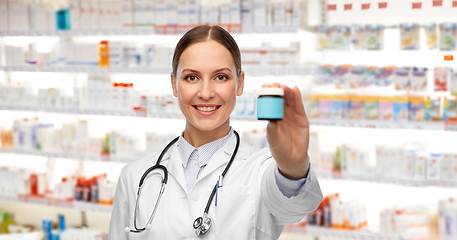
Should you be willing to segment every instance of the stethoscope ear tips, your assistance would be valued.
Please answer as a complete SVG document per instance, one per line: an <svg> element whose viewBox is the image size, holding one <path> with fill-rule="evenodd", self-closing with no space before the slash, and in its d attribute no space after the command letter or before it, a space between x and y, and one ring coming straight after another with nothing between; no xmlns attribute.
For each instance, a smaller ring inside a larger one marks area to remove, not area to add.
<svg viewBox="0 0 457 240"><path fill-rule="evenodd" d="M130 228L129 227L125 227L124 231L127 233L129 233L130 232Z"/></svg>
<svg viewBox="0 0 457 240"><path fill-rule="evenodd" d="M145 230L150 230L152 228L152 224L147 224L145 228L147 229Z"/></svg>

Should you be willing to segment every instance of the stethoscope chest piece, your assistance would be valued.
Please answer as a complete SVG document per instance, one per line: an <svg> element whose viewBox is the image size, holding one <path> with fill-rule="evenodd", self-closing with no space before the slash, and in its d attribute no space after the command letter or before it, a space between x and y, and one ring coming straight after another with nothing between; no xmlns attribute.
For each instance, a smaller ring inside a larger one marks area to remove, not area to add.
<svg viewBox="0 0 457 240"><path fill-rule="evenodd" d="M211 220L209 217L205 216L201 217L199 217L194 221L193 226L193 227L197 236L202 236L206 234L209 230L211 226Z"/></svg>

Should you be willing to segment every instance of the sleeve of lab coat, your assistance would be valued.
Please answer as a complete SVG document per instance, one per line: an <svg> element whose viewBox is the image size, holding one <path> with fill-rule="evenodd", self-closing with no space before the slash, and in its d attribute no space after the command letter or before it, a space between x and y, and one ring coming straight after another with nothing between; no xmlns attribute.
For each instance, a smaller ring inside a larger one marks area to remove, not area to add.
<svg viewBox="0 0 457 240"><path fill-rule="evenodd" d="M126 186L124 176L125 166L120 175L117 185L113 204L111 217L109 229L108 240L128 240L128 233L125 232L125 227L129 226L129 218L130 220L129 211L130 207L129 206Z"/></svg>
<svg viewBox="0 0 457 240"><path fill-rule="evenodd" d="M288 198L280 191L275 178L274 172L277 167L276 163L271 156L269 160L263 163L268 164L262 177L261 192L262 200L266 207L274 217L276 221L276 224L282 225L299 222L309 212L316 210L323 199L323 196L316 176L313 170L311 168L304 186L304 191L300 191L299 195Z"/></svg>

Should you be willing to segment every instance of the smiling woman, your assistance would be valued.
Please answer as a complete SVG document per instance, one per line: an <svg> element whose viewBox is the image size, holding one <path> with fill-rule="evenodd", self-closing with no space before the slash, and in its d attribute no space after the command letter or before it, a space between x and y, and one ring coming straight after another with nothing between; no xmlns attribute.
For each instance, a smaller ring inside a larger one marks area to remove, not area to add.
<svg viewBox="0 0 457 240"><path fill-rule="evenodd" d="M244 80L244 73L237 74L238 71L232 56L225 46L216 41L203 36L207 40L193 44L188 47L182 52L181 56L174 56L179 58L179 63L171 76L171 80L174 96L178 98L179 105L187 121L184 137L190 144L197 148L207 143L227 135L230 129L229 124L229 119L230 115L234 109L236 101L236 96L240 96L243 92ZM206 133L210 133L206 136L201 136Z"/></svg>
<svg viewBox="0 0 457 240"><path fill-rule="evenodd" d="M241 57L239 49L235 41L228 32L221 28L216 26L200 26L189 31L177 44L173 58L171 80L174 96L178 97L180 108L187 120L186 129L184 133L184 137L191 145L198 147L212 141L220 138L228 134L229 129L229 117L235 106L236 96L240 96L243 92L244 82L244 74L241 70ZM199 130L205 131L198 134L195 133ZM205 133L210 133L206 136L201 136ZM191 138L191 136L199 136L196 138Z"/></svg>
<svg viewBox="0 0 457 240"><path fill-rule="evenodd" d="M309 125L298 88L291 88L277 83L264 85L263 87L283 88L284 92L284 116L282 120L270 120L267 129L267 138L271 148L259 149L240 139L238 134L230 125L230 115L235 108L236 97L242 95L244 86L244 73L241 69L240 50L231 35L219 26L199 26L188 31L177 44L173 57L171 79L172 90L186 119L184 132L164 148L161 153L155 153L128 164L121 173L116 191L110 225L109 239L195 239L195 235L203 239L278 239L285 224L299 222L308 212L316 210L322 199L322 194L316 177L309 165L308 151ZM162 187L150 183L162 183Z"/></svg>

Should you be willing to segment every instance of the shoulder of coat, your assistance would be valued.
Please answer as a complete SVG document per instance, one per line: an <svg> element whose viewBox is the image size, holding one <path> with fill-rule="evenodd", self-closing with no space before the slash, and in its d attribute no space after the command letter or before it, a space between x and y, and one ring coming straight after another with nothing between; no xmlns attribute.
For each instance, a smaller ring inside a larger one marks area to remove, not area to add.
<svg viewBox="0 0 457 240"><path fill-rule="evenodd" d="M261 161L261 163L267 161L272 158L271 152L269 147L261 148L257 146L247 143L245 144L249 144L249 159L252 159L256 161Z"/></svg>
<svg viewBox="0 0 457 240"><path fill-rule="evenodd" d="M134 171L138 169L145 169L145 170L149 167L154 165L155 164L160 153L161 152L157 153L158 152L154 153L148 154L144 156L129 163L125 166L123 171L130 172L130 171Z"/></svg>

